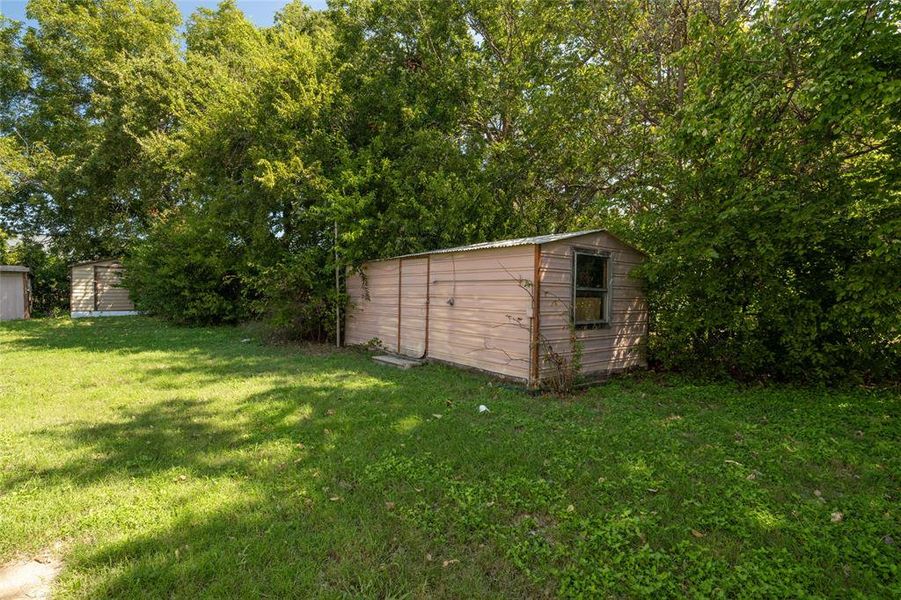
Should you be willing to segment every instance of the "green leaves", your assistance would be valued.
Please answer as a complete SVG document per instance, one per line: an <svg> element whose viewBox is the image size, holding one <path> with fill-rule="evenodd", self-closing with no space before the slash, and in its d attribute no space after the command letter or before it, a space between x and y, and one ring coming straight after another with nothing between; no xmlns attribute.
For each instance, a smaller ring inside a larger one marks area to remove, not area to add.
<svg viewBox="0 0 901 600"><path fill-rule="evenodd" d="M103 3L32 0L27 12L37 25L17 30L5 28L3 40L16 69L16 76L4 77L0 120L1 134L17 140L23 160L31 166L26 176L19 176L11 189L3 191L0 203L12 229L24 234L54 234L62 251L79 257L120 253L130 238L141 230L144 218L156 204L143 184L140 150L131 133L143 125L140 120L126 121L131 115L122 113L128 98L121 76L133 59L166 52L174 47L178 11L169 0L111 0Z"/></svg>
<svg viewBox="0 0 901 600"><path fill-rule="evenodd" d="M801 1L761 8L746 26L721 26L699 17L693 27L698 43L682 51L682 59L695 66L695 84L689 88L683 108L666 123L669 149L684 167L671 173L672 199L662 205L647 246L656 250L651 279L660 355L669 366L718 365L724 372L749 377L771 376L807 380L837 379L852 374L882 378L898 367L899 296L890 293L901 262L876 258L886 251L873 248L877 230L898 229L898 181L891 141L898 134L899 103L883 82L894 76L884 53L897 45L897 32L886 25L898 10L886 4L878 9ZM841 300L859 292L858 304ZM871 168L881 164L878 176Z"/></svg>
<svg viewBox="0 0 901 600"><path fill-rule="evenodd" d="M335 309L334 272L365 260L481 240L604 226L652 253L646 272L653 317L651 359L668 366L754 378L827 379L889 376L898 366L901 207L899 201L901 86L897 4L886 0L863 4L790 0L783 2L609 2L353 0L317 13L297 1L285 6L269 29L254 27L231 0L191 15L180 43L178 12L169 0L31 1L36 28L0 23L0 47L8 59L0 70L0 225L17 233L54 233L61 253L76 258L130 252L146 261L168 252L174 266L192 254L229 257L202 270L213 295L224 277L230 282L217 307L243 304L221 315L304 314L302 330ZM148 285L174 285L172 278L147 278Z"/></svg>

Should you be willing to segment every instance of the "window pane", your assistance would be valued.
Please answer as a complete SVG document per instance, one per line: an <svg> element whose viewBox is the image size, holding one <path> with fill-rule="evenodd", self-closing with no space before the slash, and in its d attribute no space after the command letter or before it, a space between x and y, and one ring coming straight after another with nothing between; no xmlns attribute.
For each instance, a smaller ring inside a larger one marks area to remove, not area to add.
<svg viewBox="0 0 901 600"><path fill-rule="evenodd" d="M596 322L605 320L604 310L606 294L604 292L588 291L577 291L575 302L575 323Z"/></svg>
<svg viewBox="0 0 901 600"><path fill-rule="evenodd" d="M576 254L576 287L602 288L606 288L607 284L607 258L600 256Z"/></svg>

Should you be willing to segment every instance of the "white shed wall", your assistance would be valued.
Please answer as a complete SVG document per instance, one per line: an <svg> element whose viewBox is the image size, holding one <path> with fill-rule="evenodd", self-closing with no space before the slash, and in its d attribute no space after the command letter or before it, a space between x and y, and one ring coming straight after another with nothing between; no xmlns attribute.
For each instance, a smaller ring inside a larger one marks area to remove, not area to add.
<svg viewBox="0 0 901 600"><path fill-rule="evenodd" d="M481 250L451 254L436 254L431 256L431 277L429 317L429 357L519 379L527 379L529 374L531 297L520 284L520 280L531 281L534 277L534 246L520 246L508 248Z"/></svg>
<svg viewBox="0 0 901 600"><path fill-rule="evenodd" d="M73 266L71 272L70 310L73 317L121 315L136 314L127 289L121 286L121 280L124 270L117 261L99 261L97 262Z"/></svg>

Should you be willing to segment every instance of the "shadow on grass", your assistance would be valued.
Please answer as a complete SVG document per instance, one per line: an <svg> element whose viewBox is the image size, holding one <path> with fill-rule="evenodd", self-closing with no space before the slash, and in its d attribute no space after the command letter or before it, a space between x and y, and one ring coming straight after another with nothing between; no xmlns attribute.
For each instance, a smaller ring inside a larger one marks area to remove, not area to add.
<svg viewBox="0 0 901 600"><path fill-rule="evenodd" d="M365 498L353 498L353 492L346 492L340 503L294 495L268 496L257 501L231 504L211 514L188 515L161 531L134 536L75 556L68 566L85 573L104 571L89 593L93 597L137 598L180 597L237 598L348 597L356 598L461 597L536 597L535 591L514 574L494 548L474 546L466 556L469 567L449 570L441 562L447 548L411 528L398 526L397 520L380 510L364 506ZM433 552L437 560L428 559Z"/></svg>
<svg viewBox="0 0 901 600"><path fill-rule="evenodd" d="M681 384L669 387L628 379L566 402L501 393L482 378L439 367L394 372L351 352L298 353L296 349L259 347L234 329L173 329L147 319L18 325L8 329L9 347L48 360L42 350L73 350L77 361L112 359L116 369L135 370L122 384L148 393L97 416L31 431L39 448L60 449L60 459L4 478L7 493L22 487L76 495L85 490L111 494L97 514L128 501L130 489L161 498L153 506L161 521L115 534L116 516L108 517L96 547L84 541L73 552L61 582L64 592L99 597L287 597L294 596L407 597L539 596L557 583L570 595L739 595L753 588L773 597L855 590L879 595L891 581L894 551L881 538L897 531L890 509L897 497L897 395L848 395L780 389L740 391L731 386ZM829 521L833 510L852 515L840 524ZM493 411L480 417L473 408L487 403Z"/></svg>
<svg viewBox="0 0 901 600"><path fill-rule="evenodd" d="M177 381L180 376L189 377L200 383L228 378L272 375L291 380L306 373L322 373L323 368L339 371L342 365L352 367L351 372L334 373L335 379L361 373L381 379L387 384L397 381L397 375L377 365L357 360L362 354L355 349L336 349L327 345L283 346L262 346L258 340L244 337L239 327L174 327L148 317L113 317L100 319L40 319L4 323L2 328L13 335L4 345L11 351L78 351L86 362L116 357L131 360L145 384L172 388L165 380Z"/></svg>
<svg viewBox="0 0 901 600"><path fill-rule="evenodd" d="M446 544L400 522L385 506L384 490L367 486L359 467L394 444L385 439L369 444L364 438L350 444L344 431L353 427L344 419L327 416L325 407L306 411L306 387L279 388L247 399L240 410L253 409L242 425L212 426L205 421L212 416L203 402L172 401L136 414L122 423L93 426L83 423L61 432L42 431L40 435L58 437L90 458L67 462L64 466L31 475L50 485L64 479L78 487L107 484L112 479L150 481L162 474L166 486L194 486L199 495L216 496L217 485L232 489L219 495L213 511L177 496L170 509L179 513L177 521L115 542L77 552L67 565L76 572L93 575L89 594L94 597L290 597L322 594L356 597L457 596L468 587L472 595L496 595L506 590L519 590L527 596L530 588L491 548L474 546L467 551L471 565L449 581L441 563ZM77 584L64 576L63 586ZM425 559L432 552L438 561Z"/></svg>
<svg viewBox="0 0 901 600"><path fill-rule="evenodd" d="M233 329L172 329L148 319L118 319L99 322L30 323L12 328L13 338L7 347L15 351L73 350L77 360L104 360L114 353L135 367L131 379L148 388L147 397L113 406L95 418L81 418L30 432L38 446L59 452L57 460L38 460L2 478L4 494L24 488L110 495L96 510L98 521L125 502L136 486L145 494L159 495L169 510L158 524L117 535L114 530L82 532L86 540L98 535L102 544L76 543L59 584L61 593L97 597L287 597L310 596L390 597L534 595L532 585L491 546L424 533L387 507L386 486L365 479L366 466L402 446L420 431L398 429L397 422L420 419L424 401L442 407L462 389L471 393L485 381L466 375L442 389L429 388L433 375L397 371L371 364L357 353L341 351L304 355L291 348L270 348L242 342L241 332ZM218 398L216 383L255 381L260 383ZM468 556L466 565L443 566L443 560ZM408 404L413 391L419 404Z"/></svg>
<svg viewBox="0 0 901 600"><path fill-rule="evenodd" d="M281 447L293 449L290 454L273 459L301 462L315 449L318 458L340 447L347 457L363 458L369 454L360 444L369 443L393 445L393 436L384 437L391 419L409 417L409 411L402 401L373 397L373 389L379 385L350 389L337 384L271 386L234 401L216 405L210 400L176 398L153 402L137 411L127 406L119 408L116 421L79 420L48 428L37 429L32 434L51 446L78 457L68 460L64 465L47 468L34 468L24 464L19 475L5 478L2 489L9 491L27 480L40 480L45 483L88 485L113 477L127 478L146 477L176 468L185 469L198 476L210 477L258 470L254 456L246 456L247 451L256 451L258 456L277 452ZM381 422L387 426L375 430L359 429L361 416L371 428ZM304 449L299 457L296 449Z"/></svg>

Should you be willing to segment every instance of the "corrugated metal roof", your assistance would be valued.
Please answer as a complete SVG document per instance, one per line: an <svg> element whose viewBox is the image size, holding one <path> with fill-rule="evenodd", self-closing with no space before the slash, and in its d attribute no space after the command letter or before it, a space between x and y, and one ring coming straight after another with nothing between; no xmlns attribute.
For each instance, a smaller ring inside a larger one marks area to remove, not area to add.
<svg viewBox="0 0 901 600"><path fill-rule="evenodd" d="M92 260L88 260L74 263L69 266L70 269L74 267L89 265L98 263L107 262L120 262L120 259L112 257L107 258L100 258Z"/></svg>
<svg viewBox="0 0 901 600"><path fill-rule="evenodd" d="M599 233L605 231L604 229L595 229L573 232L552 234L479 243L404 255L392 257L384 260L390 260L398 258L405 258L437 254L467 252L477 250L494 249L528 245L539 245L558 241L590 234Z"/></svg>
<svg viewBox="0 0 901 600"><path fill-rule="evenodd" d="M26 273L30 272L30 268L24 266L16 265L0 265L0 272L22 272Z"/></svg>

